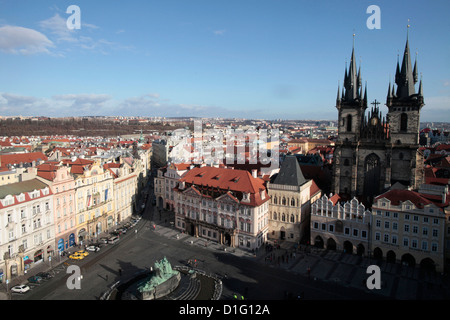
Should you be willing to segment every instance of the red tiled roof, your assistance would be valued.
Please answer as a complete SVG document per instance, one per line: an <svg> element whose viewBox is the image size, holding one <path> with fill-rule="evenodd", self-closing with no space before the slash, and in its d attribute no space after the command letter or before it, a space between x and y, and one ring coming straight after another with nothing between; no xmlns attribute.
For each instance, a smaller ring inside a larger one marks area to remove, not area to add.
<svg viewBox="0 0 450 320"><path fill-rule="evenodd" d="M434 203L433 202L425 198L418 193L414 191L408 190L391 190L387 192L377 197L376 197L375 201L384 198L388 199L392 204L397 206L402 202L410 201L418 208L422 208L426 205Z"/></svg>
<svg viewBox="0 0 450 320"><path fill-rule="evenodd" d="M45 156L45 154L41 152L31 152L29 153L21 153L5 154L0 156L1 166L3 167L9 164L14 165L22 163L32 163L33 161L37 161L39 160L44 161L48 160L47 156Z"/></svg>
<svg viewBox="0 0 450 320"><path fill-rule="evenodd" d="M37 167L37 174L38 176L50 181L52 181L56 176L56 171L58 167L57 167L55 163L45 163L38 166Z"/></svg>
<svg viewBox="0 0 450 320"><path fill-rule="evenodd" d="M202 187L211 189L220 190L222 193L228 191L233 192L235 197L242 197L243 193L250 193L250 203L242 203L257 206L270 199L269 198L265 186L265 180L258 178L254 178L248 171L223 168L218 168L206 166L204 167L194 168L186 172L180 180L182 182L192 185L196 185L199 192L202 192ZM265 200L261 199L260 191L265 190Z"/></svg>

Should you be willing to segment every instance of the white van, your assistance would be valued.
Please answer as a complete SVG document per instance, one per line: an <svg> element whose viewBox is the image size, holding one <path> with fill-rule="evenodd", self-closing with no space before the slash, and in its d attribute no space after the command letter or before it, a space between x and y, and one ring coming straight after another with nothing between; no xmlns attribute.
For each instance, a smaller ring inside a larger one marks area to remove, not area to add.
<svg viewBox="0 0 450 320"><path fill-rule="evenodd" d="M113 244L117 242L118 240L119 242L119 237L115 236L116 237L112 237L108 239L108 244Z"/></svg>

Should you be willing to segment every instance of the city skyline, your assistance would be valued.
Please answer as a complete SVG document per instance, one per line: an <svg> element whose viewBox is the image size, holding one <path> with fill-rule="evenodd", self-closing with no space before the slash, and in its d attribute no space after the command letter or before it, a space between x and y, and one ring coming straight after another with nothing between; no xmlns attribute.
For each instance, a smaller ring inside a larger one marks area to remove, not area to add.
<svg viewBox="0 0 450 320"><path fill-rule="evenodd" d="M327 1L306 4L300 1L194 2L166 1L114 3L79 1L81 28L71 30L66 25L72 14L66 10L75 3L50 1L28 2L1 1L0 7L0 54L2 74L0 78L0 116L47 116L53 117L76 116L119 116L170 117L179 116L255 118L262 119L312 119L337 120L335 102L338 85L342 87L345 67L349 63L353 44L358 67L361 66L363 86L367 83L368 101L381 100L381 111L386 114L385 100L389 83L393 81L398 56L402 57L408 32L412 59L417 59L419 72L422 76L425 103L420 121L445 121L449 119L450 89L450 65L447 56L449 45L445 40L450 27L445 16L450 6L447 1L395 3L386 1L368 2L347 1L338 3ZM371 4L380 8L380 29L368 29L367 22L372 15L366 11Z"/></svg>

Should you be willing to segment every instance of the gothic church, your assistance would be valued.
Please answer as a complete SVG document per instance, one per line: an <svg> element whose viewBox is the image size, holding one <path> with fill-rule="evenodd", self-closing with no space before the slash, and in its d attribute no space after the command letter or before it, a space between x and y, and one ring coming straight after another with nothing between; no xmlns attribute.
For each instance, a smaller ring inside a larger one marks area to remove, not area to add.
<svg viewBox="0 0 450 320"><path fill-rule="evenodd" d="M370 112L366 115L367 103L367 83L363 91L360 66L357 71L355 58L354 45L352 51L350 65L345 67L344 81L342 91L338 88L336 107L338 111L338 137L335 145L332 190L346 199L356 197L366 204L371 205L373 198L393 186L418 188L422 180L423 174L423 156L419 150L420 110L424 104L421 79L416 93L415 85L418 81L417 58L412 68L408 35L401 65L397 60L394 86L389 83L386 102L388 109L387 116L383 117L378 107L379 102L375 100L372 104Z"/></svg>

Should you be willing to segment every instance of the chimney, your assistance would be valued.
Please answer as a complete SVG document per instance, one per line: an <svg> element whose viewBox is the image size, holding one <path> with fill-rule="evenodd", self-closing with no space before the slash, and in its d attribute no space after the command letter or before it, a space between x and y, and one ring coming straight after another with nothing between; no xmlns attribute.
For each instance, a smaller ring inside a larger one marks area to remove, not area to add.
<svg viewBox="0 0 450 320"><path fill-rule="evenodd" d="M252 169L252 174L253 178L257 178L257 169Z"/></svg>

